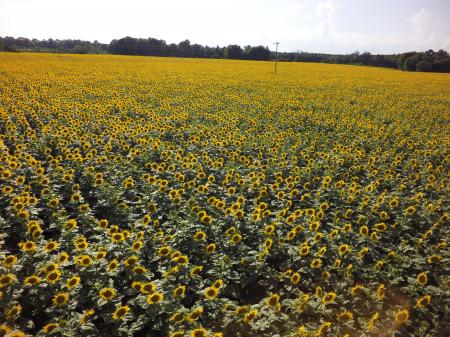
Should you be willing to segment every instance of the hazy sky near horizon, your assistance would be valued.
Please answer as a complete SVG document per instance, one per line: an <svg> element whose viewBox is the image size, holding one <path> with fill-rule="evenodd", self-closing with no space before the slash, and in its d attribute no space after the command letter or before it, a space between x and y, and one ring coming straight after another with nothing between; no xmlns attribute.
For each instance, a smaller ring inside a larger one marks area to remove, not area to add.
<svg viewBox="0 0 450 337"><path fill-rule="evenodd" d="M280 51L301 51L339 53L350 53L357 50L375 53L395 53L415 50L440 49L450 50L450 0L239 0L100 0L0 0L0 36L8 36L44 39L80 39L108 43L113 39L127 36L164 39L168 43L177 43L187 38L193 43L212 46L233 44L248 45L264 45L274 50L273 41L280 41Z"/></svg>

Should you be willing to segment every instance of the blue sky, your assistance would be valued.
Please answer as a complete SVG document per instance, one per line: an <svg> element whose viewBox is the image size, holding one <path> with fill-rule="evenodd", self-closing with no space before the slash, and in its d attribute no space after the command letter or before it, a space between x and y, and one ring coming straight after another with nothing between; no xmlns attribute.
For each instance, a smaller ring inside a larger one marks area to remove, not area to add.
<svg viewBox="0 0 450 337"><path fill-rule="evenodd" d="M229 44L252 45L265 45L274 50L273 41L280 41L280 51L294 51L298 50L314 52L349 53L357 50L375 53L395 53L414 50L443 49L450 51L450 0L261 0L158 0L0 0L0 36L7 36L35 38L76 38L94 41L109 42L113 39L127 36L160 38L170 43L188 39L193 43L224 46Z"/></svg>

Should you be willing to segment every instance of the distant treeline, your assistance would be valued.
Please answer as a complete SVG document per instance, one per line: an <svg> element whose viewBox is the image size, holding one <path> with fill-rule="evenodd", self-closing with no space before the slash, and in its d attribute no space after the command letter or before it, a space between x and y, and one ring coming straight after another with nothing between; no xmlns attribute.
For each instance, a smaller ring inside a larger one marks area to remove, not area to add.
<svg viewBox="0 0 450 337"><path fill-rule="evenodd" d="M132 55L207 58L218 58L252 60L270 60L278 57L279 61L290 62L312 62L363 65L396 68L409 71L419 71L450 72L450 54L443 50L436 51L430 50L423 52L409 52L400 54L384 55L374 55L368 52L361 53L357 52L341 55L301 52L285 52L276 54L263 46L249 46L230 45L226 47L214 47L191 44L189 40L185 40L177 44L173 43L168 44L163 40L152 38L144 39L127 37L113 40L108 44L104 44L97 41L92 42L79 40L58 40L50 39L46 40L6 37L0 37L0 51L23 51L91 54L109 54Z"/></svg>

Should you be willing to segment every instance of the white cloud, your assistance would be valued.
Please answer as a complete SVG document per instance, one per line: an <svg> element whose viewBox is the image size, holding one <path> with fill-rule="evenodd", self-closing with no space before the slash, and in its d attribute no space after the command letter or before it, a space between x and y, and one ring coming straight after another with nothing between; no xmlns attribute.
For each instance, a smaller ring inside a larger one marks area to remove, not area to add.
<svg viewBox="0 0 450 337"><path fill-rule="evenodd" d="M432 25L432 16L431 12L427 9L426 8L422 8L410 18L408 20L411 24L414 30L420 34L424 33L429 30L430 26L431 23Z"/></svg>

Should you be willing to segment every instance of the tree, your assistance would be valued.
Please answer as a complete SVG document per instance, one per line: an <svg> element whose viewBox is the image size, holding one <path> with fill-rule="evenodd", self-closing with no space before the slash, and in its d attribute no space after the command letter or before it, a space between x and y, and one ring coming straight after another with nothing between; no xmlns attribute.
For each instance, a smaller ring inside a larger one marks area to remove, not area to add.
<svg viewBox="0 0 450 337"><path fill-rule="evenodd" d="M229 45L225 50L225 58L232 59L242 59L243 55L243 49L238 45Z"/></svg>
<svg viewBox="0 0 450 337"><path fill-rule="evenodd" d="M421 60L417 62L416 67L416 71L418 71L427 72L432 71L432 65L429 61L425 60Z"/></svg>
<svg viewBox="0 0 450 337"><path fill-rule="evenodd" d="M246 46L244 53L246 59L255 60L269 60L271 55L270 50L266 47L262 46L258 46L254 47Z"/></svg>

